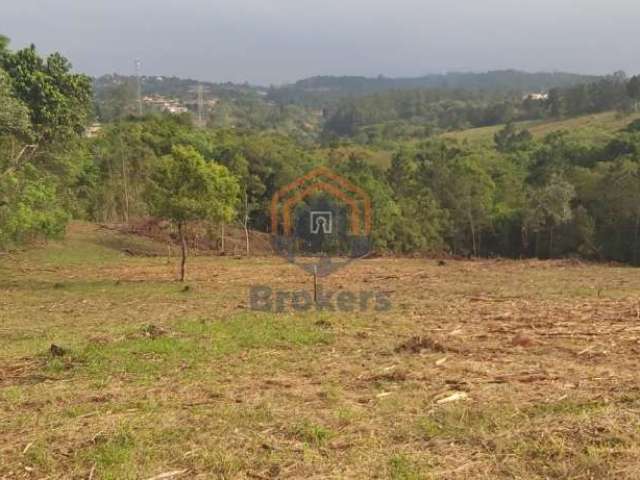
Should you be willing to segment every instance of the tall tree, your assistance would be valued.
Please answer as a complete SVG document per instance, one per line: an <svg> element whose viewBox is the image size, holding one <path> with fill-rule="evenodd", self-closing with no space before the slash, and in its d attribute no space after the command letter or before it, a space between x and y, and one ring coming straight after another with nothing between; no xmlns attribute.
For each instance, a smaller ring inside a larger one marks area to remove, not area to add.
<svg viewBox="0 0 640 480"><path fill-rule="evenodd" d="M9 50L7 37L0 37L0 243L7 245L41 237L45 238L62 233L71 209L74 183L81 171L80 156L74 154L87 121L90 109L91 87L88 77L71 73L71 64L57 52L45 58L40 57L33 46L14 53Z"/></svg>
<svg viewBox="0 0 640 480"><path fill-rule="evenodd" d="M186 273L185 268L187 253L186 229L189 222L200 221L229 222L234 217L239 191L238 182L226 167L212 162L207 162L192 146L175 146L170 155L161 158L152 174L152 180L147 194L151 212L158 217L174 222L178 230L181 247L180 281L184 281Z"/></svg>
<svg viewBox="0 0 640 480"><path fill-rule="evenodd" d="M536 238L539 238L539 234L546 229L548 234L548 257L553 256L554 231L559 226L567 223L572 219L573 215L571 207L571 202L575 196L575 190L574 186L561 176L553 173L546 184L530 191L530 211L527 218L529 226L536 234ZM539 242L536 240L536 253L538 253L540 248Z"/></svg>
<svg viewBox="0 0 640 480"><path fill-rule="evenodd" d="M33 46L1 56L2 66L12 79L12 85L16 96L28 106L32 123L39 143L83 133L90 113L92 93L90 79L85 75L71 73L71 65L66 58L58 53L54 53L45 58L40 57Z"/></svg>
<svg viewBox="0 0 640 480"><path fill-rule="evenodd" d="M627 92L629 96L633 100L634 104L634 110L637 111L640 103L640 75L636 75L629 79L627 86Z"/></svg>

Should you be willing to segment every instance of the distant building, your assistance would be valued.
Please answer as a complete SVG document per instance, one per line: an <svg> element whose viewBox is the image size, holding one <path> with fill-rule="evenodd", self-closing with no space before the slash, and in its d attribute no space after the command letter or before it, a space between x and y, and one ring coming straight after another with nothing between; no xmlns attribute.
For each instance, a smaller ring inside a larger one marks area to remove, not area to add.
<svg viewBox="0 0 640 480"><path fill-rule="evenodd" d="M146 96L142 98L143 103L147 106L154 110L175 114L179 114L188 112L188 108L182 104L179 100L167 98L160 95L153 95L149 96Z"/></svg>
<svg viewBox="0 0 640 480"><path fill-rule="evenodd" d="M548 93L529 93L523 97L523 101L526 100L541 101L548 100L549 96Z"/></svg>
<svg viewBox="0 0 640 480"><path fill-rule="evenodd" d="M86 128L84 134L85 137L90 138L94 138L98 135L102 128L101 124L99 123L93 123L93 124Z"/></svg>

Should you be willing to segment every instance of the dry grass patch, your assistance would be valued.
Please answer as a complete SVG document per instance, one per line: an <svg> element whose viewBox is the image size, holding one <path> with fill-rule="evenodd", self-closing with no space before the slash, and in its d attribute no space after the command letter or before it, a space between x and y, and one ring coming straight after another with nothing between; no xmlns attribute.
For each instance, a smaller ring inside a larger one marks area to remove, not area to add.
<svg viewBox="0 0 640 480"><path fill-rule="evenodd" d="M188 289L174 281L174 261L161 257L130 257L120 251L126 236L113 243L101 237L109 234L84 225L72 230L68 241L0 259L0 479L145 479L167 472L181 472L176 478L203 479L470 479L521 478L532 479L639 478L640 395L638 384L640 341L640 276L634 268L559 261L449 261L444 267L431 260L380 259L357 262L323 281L323 287L337 291L385 290L394 304L390 312L255 313L248 310L248 288L255 283L291 291L311 286L304 272L277 258L193 258Z"/></svg>

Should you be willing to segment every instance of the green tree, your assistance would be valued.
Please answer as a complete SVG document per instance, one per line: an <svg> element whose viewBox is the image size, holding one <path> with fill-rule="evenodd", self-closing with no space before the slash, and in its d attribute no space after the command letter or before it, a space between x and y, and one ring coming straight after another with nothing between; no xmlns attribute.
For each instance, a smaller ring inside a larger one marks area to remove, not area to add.
<svg viewBox="0 0 640 480"><path fill-rule="evenodd" d="M494 140L496 148L499 152L513 152L525 148L531 144L533 137L529 131L525 129L519 130L516 127L513 122L509 122L506 126L494 135Z"/></svg>
<svg viewBox="0 0 640 480"><path fill-rule="evenodd" d="M536 234L536 239L543 230L547 230L548 234L548 255L550 258L553 254L554 230L561 225L568 223L573 217L573 213L571 207L571 202L575 197L575 189L573 185L561 176L553 173L546 184L534 189L530 190L529 209L527 219L528 227ZM536 240L536 254L539 250L539 242Z"/></svg>
<svg viewBox="0 0 640 480"><path fill-rule="evenodd" d="M448 239L453 250L457 251L461 248L475 255L481 253L482 233L491 226L495 184L483 165L483 151L471 152L454 143L439 142L426 143L416 156L420 164L417 174L418 184L431 191L441 208L447 212L448 225L443 236Z"/></svg>
<svg viewBox="0 0 640 480"><path fill-rule="evenodd" d="M565 100L559 88L554 88L549 91L547 103L548 102L550 113L553 117L559 117L565 114L566 108L565 104Z"/></svg>
<svg viewBox="0 0 640 480"><path fill-rule="evenodd" d="M636 111L638 110L638 106L640 102L640 75L636 75L629 79L626 87L628 96L633 100L634 104L634 110Z"/></svg>
<svg viewBox="0 0 640 480"><path fill-rule="evenodd" d="M96 92L96 96L95 103L98 117L100 121L107 122L125 118L127 116L136 114L138 110L136 103L136 86L133 79L127 79L119 84L109 86Z"/></svg>
<svg viewBox="0 0 640 480"><path fill-rule="evenodd" d="M0 243L4 246L25 242L41 237L47 238L62 233L72 211L74 187L83 167L83 160L80 151L80 135L84 130L90 108L91 88L87 77L70 73L70 64L60 54L53 54L45 59L39 56L33 47L15 53L9 50L7 37L0 37Z"/></svg>
<svg viewBox="0 0 640 480"><path fill-rule="evenodd" d="M54 53L45 58L40 57L33 46L11 53L0 56L1 67L5 69L11 78L14 94L29 107L31 120L36 136L37 143L48 142L53 140L83 133L90 113L92 93L90 79L85 75L71 73L71 65L66 58L58 53Z"/></svg>
<svg viewBox="0 0 640 480"><path fill-rule="evenodd" d="M11 136L17 140L27 140L31 137L32 133L31 125L29 115L29 108L13 94L11 83L11 79L5 71L0 68L0 104L2 107L0 110L0 136Z"/></svg>
<svg viewBox="0 0 640 480"><path fill-rule="evenodd" d="M400 215L400 211L392 196L392 190L385 181L383 172L371 165L365 153L351 155L347 160L331 166L338 173L366 192L371 201L373 212L373 222L371 236L372 247L387 250L393 247L393 237L396 222Z"/></svg>
<svg viewBox="0 0 640 480"><path fill-rule="evenodd" d="M171 221L177 226L181 245L180 281L184 281L187 252L186 229L188 222L201 221L229 222L234 217L239 191L238 182L226 167L212 162L207 162L192 146L175 146L171 154L161 158L152 174L148 194L148 200L151 212L158 217Z"/></svg>
<svg viewBox="0 0 640 480"><path fill-rule="evenodd" d="M94 163L99 175L99 182L95 186L90 212L93 219L100 221L120 221L127 224L132 219L147 214L144 193L148 183L152 164L158 157L149 143L146 133L153 126L142 122L115 122L104 127L98 138L91 143Z"/></svg>
<svg viewBox="0 0 640 480"><path fill-rule="evenodd" d="M590 190L581 194L592 213L597 228L596 236L603 253L606 257L620 261L631 262L637 265L640 261L640 165L637 160L623 157L609 162L602 162L595 167L592 176L593 180Z"/></svg>
<svg viewBox="0 0 640 480"><path fill-rule="evenodd" d="M0 247L16 245L35 240L40 237L48 238L62 235L69 215L62 204L56 190L56 179L51 175L28 164L18 170L6 171L0 178Z"/></svg>
<svg viewBox="0 0 640 480"><path fill-rule="evenodd" d="M416 158L416 153L404 148L393 155L391 165L387 172L387 181L392 189L394 198L400 210L400 215L393 219L394 232L392 245L396 249L406 252L417 251L430 251L441 250L444 244L442 237L447 221L446 213L441 208L431 189L428 179L418 176L418 169L419 163Z"/></svg>

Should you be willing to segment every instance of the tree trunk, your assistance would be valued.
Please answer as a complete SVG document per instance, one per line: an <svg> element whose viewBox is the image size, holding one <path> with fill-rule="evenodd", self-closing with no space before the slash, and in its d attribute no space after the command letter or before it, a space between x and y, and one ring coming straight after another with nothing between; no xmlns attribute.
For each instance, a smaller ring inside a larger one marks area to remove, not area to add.
<svg viewBox="0 0 640 480"><path fill-rule="evenodd" d="M124 152L124 147L121 142L122 151L121 149L122 172L123 192L123 213L124 223L128 225L129 221L129 205L128 184L127 177L126 164Z"/></svg>
<svg viewBox="0 0 640 480"><path fill-rule="evenodd" d="M638 244L640 224L640 212L636 212L634 232L633 253L633 264L638 266Z"/></svg>
<svg viewBox="0 0 640 480"><path fill-rule="evenodd" d="M187 253L187 243L184 230L184 226L181 221L178 225L178 229L181 245L181 259L180 276L180 280L182 283L185 279L186 274L185 272L185 268Z"/></svg>
<svg viewBox="0 0 640 480"><path fill-rule="evenodd" d="M474 257L477 256L476 236L475 227L472 215L469 211L468 216L471 233L472 239L472 249Z"/></svg>
<svg viewBox="0 0 640 480"><path fill-rule="evenodd" d="M38 143L34 145L25 145L17 155L0 175L0 177L11 174L12 173L19 169L20 165L19 163L21 158L25 157L27 158L34 155L38 147ZM15 152L12 152L12 158L15 154Z"/></svg>
<svg viewBox="0 0 640 480"><path fill-rule="evenodd" d="M246 256L249 256L250 254L250 248L249 233L247 223L247 221L245 221L244 228L245 233L246 251Z"/></svg>
<svg viewBox="0 0 640 480"><path fill-rule="evenodd" d="M225 223L222 223L221 226L221 231L220 248L220 252L223 253L225 252Z"/></svg>
<svg viewBox="0 0 640 480"><path fill-rule="evenodd" d="M529 252L529 247L528 232L526 226L523 224L521 227L521 237L522 247L521 254L525 256L528 256Z"/></svg>
<svg viewBox="0 0 640 480"><path fill-rule="evenodd" d="M245 190L245 212L243 225L244 227L246 247L246 256L248 257L250 254L250 250L249 233L248 229L249 213L248 196Z"/></svg>

